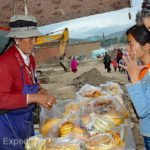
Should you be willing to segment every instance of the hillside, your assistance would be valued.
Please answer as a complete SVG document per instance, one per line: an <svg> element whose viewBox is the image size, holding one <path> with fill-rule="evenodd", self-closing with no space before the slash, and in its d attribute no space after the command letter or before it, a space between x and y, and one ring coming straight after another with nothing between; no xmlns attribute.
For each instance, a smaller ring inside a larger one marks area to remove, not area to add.
<svg viewBox="0 0 150 150"><path fill-rule="evenodd" d="M96 36L85 38L86 39L81 39L69 38L69 44L76 44L88 42L93 42L103 40L103 36L95 35ZM114 39L115 38L119 40L121 40L122 36L124 39L125 37L126 28L125 30L112 33L106 36L104 35L105 40L110 39Z"/></svg>
<svg viewBox="0 0 150 150"><path fill-rule="evenodd" d="M76 44L84 43L89 42L93 42L103 40L103 36L95 35L96 36L85 38L86 39L74 38L69 38L69 42L68 43L69 45ZM6 36L8 32L2 31L0 29L0 52L1 50L6 44L8 42L8 38L6 38ZM106 41L108 39L118 38L116 39L120 40L124 34L126 30L122 30L124 31L115 32L108 35L104 37Z"/></svg>

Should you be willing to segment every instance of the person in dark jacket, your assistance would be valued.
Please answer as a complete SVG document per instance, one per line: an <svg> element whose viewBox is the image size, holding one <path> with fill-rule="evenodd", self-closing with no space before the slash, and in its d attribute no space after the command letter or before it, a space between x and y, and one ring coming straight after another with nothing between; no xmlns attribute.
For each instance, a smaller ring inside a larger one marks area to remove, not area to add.
<svg viewBox="0 0 150 150"><path fill-rule="evenodd" d="M106 68L108 73L109 72L111 71L110 63L111 65L111 59L110 54L109 56L107 52L105 52L104 60L105 70Z"/></svg>
<svg viewBox="0 0 150 150"><path fill-rule="evenodd" d="M116 56L118 67L120 73L121 70L120 69L119 62L122 58L123 54L121 50L119 49L117 54L117 58Z"/></svg>

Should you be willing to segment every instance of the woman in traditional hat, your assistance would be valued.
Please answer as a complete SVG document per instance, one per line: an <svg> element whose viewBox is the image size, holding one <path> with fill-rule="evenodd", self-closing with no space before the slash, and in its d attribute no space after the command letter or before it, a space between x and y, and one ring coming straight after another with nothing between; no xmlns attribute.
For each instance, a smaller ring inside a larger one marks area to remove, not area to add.
<svg viewBox="0 0 150 150"><path fill-rule="evenodd" d="M55 102L54 98L49 95L47 91L40 87L38 87L37 80L35 76L35 63L34 58L32 54L33 49L36 42L36 37L41 36L41 33L37 29L37 23L35 17L27 15L14 15L10 20L10 31L8 37L13 38L14 42L13 46L8 49L4 54L0 56L0 67L1 65L0 74L0 150L24 150L24 144L25 140L34 134L33 122L32 117L32 109L35 103L45 107L45 108L50 109Z"/></svg>

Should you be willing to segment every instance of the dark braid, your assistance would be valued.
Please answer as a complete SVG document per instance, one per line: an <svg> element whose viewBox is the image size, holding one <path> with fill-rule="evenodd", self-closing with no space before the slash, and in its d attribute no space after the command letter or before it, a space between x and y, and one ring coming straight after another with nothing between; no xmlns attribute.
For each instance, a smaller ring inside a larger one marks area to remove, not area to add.
<svg viewBox="0 0 150 150"><path fill-rule="evenodd" d="M14 43L14 39L13 38L9 38L8 42L0 53L1 56L8 48L9 48L12 43Z"/></svg>

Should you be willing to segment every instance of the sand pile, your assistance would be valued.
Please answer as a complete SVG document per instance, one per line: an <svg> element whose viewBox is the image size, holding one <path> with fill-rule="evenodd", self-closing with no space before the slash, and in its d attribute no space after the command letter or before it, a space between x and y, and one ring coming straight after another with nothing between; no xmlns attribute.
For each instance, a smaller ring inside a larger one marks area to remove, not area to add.
<svg viewBox="0 0 150 150"><path fill-rule="evenodd" d="M73 79L72 83L76 88L76 90L79 90L83 85L88 84L95 86L98 86L102 83L104 83L109 80L113 80L112 79L104 76L95 68L92 68L92 69L86 72L85 72L78 77L74 79Z"/></svg>

